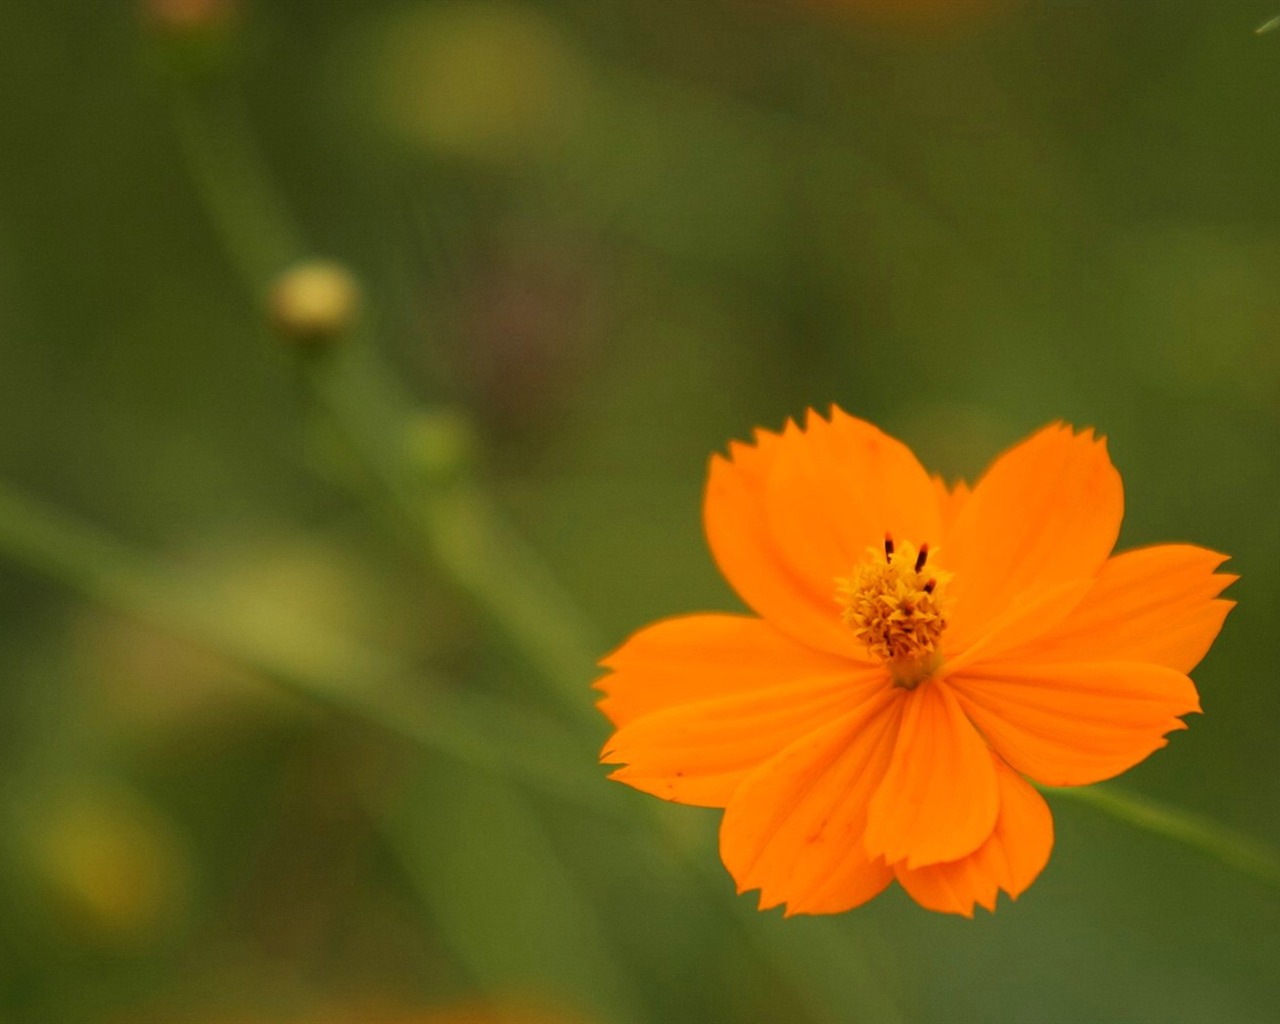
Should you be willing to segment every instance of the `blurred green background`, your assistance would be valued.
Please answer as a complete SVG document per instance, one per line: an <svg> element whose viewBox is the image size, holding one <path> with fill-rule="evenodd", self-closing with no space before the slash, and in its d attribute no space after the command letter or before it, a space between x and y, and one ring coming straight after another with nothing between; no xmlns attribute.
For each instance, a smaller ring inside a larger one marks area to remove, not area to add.
<svg viewBox="0 0 1280 1024"><path fill-rule="evenodd" d="M757 915L718 865L714 811L670 807L606 782L594 756L607 731L591 710L592 657L665 614L738 607L704 550L699 503L707 456L731 439L833 401L908 441L931 468L972 479L995 453L1057 417L1104 431L1128 492L1122 546L1184 539L1232 554L1240 606L1197 673L1206 712L1124 783L1279 845L1277 629L1280 570L1280 34L1253 34L1276 10L1270 0L769 0L290 0L6 1L0 9L0 477L129 545L102 587L78 570L103 552L65 547L67 588L0 544L1 805L0 1020L30 1022L1274 1021L1280 1013L1280 903L1274 890L1198 853L1057 799L1054 859L1025 897L971 922L924 912L897 890L833 920ZM308 252L341 258L363 283L362 370L325 379L371 428L369 451L464 504L388 509L309 389L314 368L270 336L264 311L271 277ZM405 697L461 701L481 738L514 756L501 768L412 737L415 710L380 725L343 707L380 698L390 662L433 680ZM521 583L526 568L554 577L588 621L580 628ZM538 667L503 620L565 627ZM466 526L480 506L519 555L504 582L504 556ZM172 627L165 609L188 607L246 646ZM548 754L531 785L520 750ZM406 394L429 413L390 417ZM317 678L335 688L323 701L304 695Z"/></svg>

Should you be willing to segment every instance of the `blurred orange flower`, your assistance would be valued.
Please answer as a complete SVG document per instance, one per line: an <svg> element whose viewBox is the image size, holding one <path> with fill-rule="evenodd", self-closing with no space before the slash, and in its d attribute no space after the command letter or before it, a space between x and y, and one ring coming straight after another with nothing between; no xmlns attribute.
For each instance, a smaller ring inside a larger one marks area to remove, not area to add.
<svg viewBox="0 0 1280 1024"><path fill-rule="evenodd" d="M721 855L741 891L760 889L760 909L786 904L786 914L842 912L875 896L894 878L926 908L972 916L975 903L994 910L998 891L1020 896L1046 864L1054 838L1050 809L1027 779L1054 786L1084 785L1114 776L1146 758L1200 705L1188 673L1207 651L1233 602L1216 598L1235 576L1214 573L1227 556L1189 545L1162 545L1111 556L1123 513L1122 485L1102 440L1059 423L1043 429L996 460L973 489L930 478L907 446L835 408L829 421L811 411L803 428L791 423L712 458L703 514L710 545L723 574L757 616L699 614L665 620L638 632L605 660L602 709L617 728L601 759L621 766L610 777L667 800L725 809L720 832Z"/></svg>

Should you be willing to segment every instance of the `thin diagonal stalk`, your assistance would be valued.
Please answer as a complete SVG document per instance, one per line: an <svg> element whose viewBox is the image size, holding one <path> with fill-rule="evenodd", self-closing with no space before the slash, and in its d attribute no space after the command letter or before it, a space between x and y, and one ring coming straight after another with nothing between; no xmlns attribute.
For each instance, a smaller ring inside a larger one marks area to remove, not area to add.
<svg viewBox="0 0 1280 1024"><path fill-rule="evenodd" d="M389 514L411 549L430 570L439 571L494 623L530 666L557 708L595 736L599 726L585 682L590 678L601 643L595 640L585 618L537 554L511 528L482 487L463 470L430 477L405 456L413 425L423 415L380 368L368 350L355 347L309 363L305 369L311 395L344 437L376 491L375 504Z"/></svg>
<svg viewBox="0 0 1280 1024"><path fill-rule="evenodd" d="M575 775L562 770L565 742L558 725L541 722L498 703L467 698L377 650L328 630L300 644L237 616L228 616L218 594L186 584L179 576L87 524L0 483L0 554L68 587L88 599L177 636L261 674L297 694L375 723L393 734L456 759L474 769L520 781L589 812L616 816L619 807L600 786L574 783ZM500 734L501 744L489 737Z"/></svg>
<svg viewBox="0 0 1280 1024"><path fill-rule="evenodd" d="M1280 853L1267 845L1204 816L1110 785L1094 785L1081 787L1044 787L1046 793L1088 805L1132 826L1193 848L1246 875L1275 887L1280 887Z"/></svg>
<svg viewBox="0 0 1280 1024"><path fill-rule="evenodd" d="M170 96L174 133L209 216L210 224L242 280L248 284L256 301L262 301L273 277L306 253L304 240L275 192L246 122L246 115L239 103L213 100L233 87L228 82L209 83L207 95L199 98L187 90L174 89ZM254 244L244 245L244 239L252 239Z"/></svg>

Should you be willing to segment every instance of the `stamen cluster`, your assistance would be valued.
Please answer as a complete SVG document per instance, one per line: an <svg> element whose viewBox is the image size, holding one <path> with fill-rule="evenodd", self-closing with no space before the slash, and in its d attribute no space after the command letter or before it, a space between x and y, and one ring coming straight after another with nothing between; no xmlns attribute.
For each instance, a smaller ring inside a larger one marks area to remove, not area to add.
<svg viewBox="0 0 1280 1024"><path fill-rule="evenodd" d="M877 548L869 548L870 557L856 568L850 577L836 579L836 596L843 609L842 618L871 653L894 666L917 668L933 660L947 622L942 591L950 574L926 568L929 551L927 543L917 548L907 542L896 547L891 537L886 537L883 553Z"/></svg>

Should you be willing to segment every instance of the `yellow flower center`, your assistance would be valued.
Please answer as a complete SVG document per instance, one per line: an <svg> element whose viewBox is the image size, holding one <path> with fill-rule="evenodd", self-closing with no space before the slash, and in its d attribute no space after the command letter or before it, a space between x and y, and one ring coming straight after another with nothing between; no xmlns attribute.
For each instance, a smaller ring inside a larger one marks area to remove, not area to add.
<svg viewBox="0 0 1280 1024"><path fill-rule="evenodd" d="M855 567L849 578L836 578L836 598L842 609L842 619L871 653L886 662L896 684L911 690L931 675L941 663L939 643L947 624L945 588L952 575L928 565L929 547L925 543L918 548L908 543L897 544L887 535L882 550L872 546L867 560Z"/></svg>

